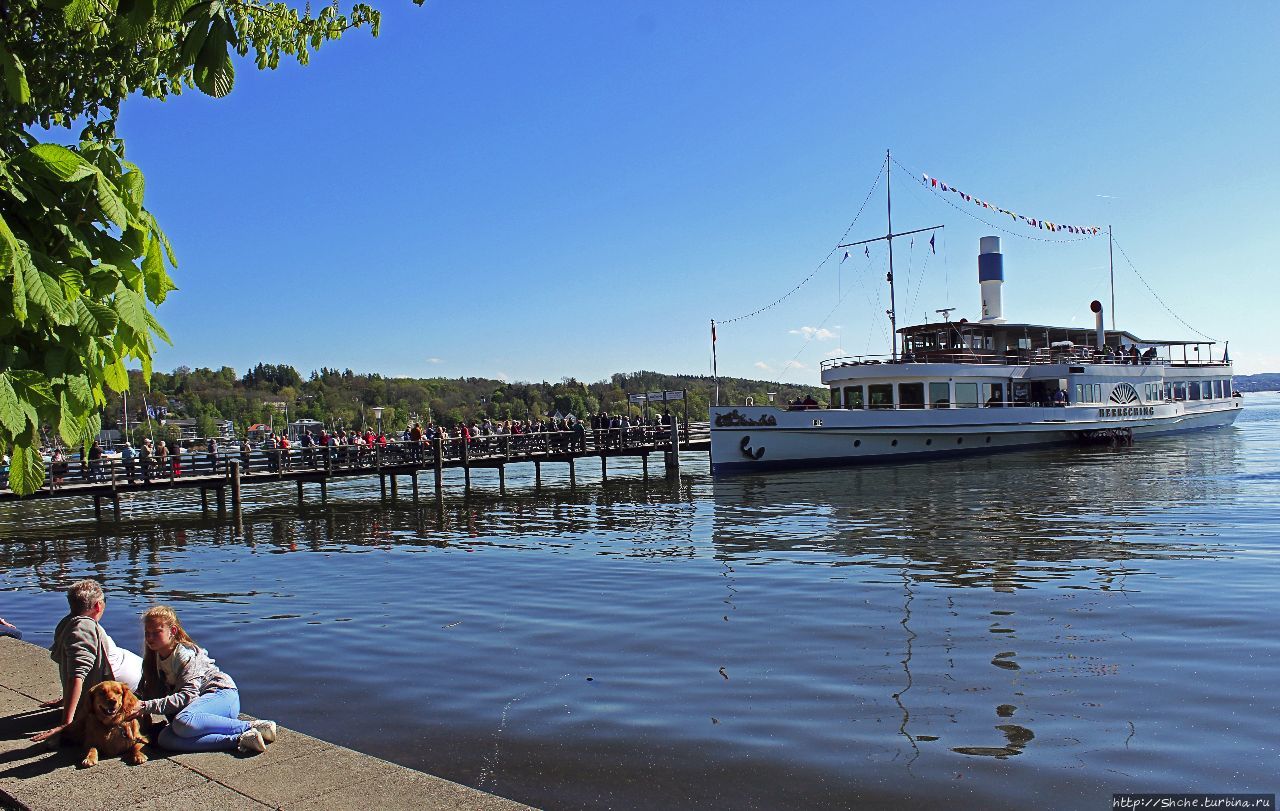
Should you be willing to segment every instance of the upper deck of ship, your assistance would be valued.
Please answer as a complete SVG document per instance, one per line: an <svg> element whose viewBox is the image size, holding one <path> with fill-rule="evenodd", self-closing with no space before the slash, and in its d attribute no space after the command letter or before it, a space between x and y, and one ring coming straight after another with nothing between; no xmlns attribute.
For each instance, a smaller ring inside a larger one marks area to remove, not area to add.
<svg viewBox="0 0 1280 811"><path fill-rule="evenodd" d="M1226 357L1213 358L1214 341L1153 340L1139 338L1128 331L1104 330L1102 346L1098 345L1098 330L1081 327L1060 327L1036 324L976 322L962 321L927 323L898 329L902 342L902 352L897 357L868 355L833 358L822 362L821 369L825 372L843 367L892 363L903 364L931 363L1018 366L1057 364L1129 364L1179 366L1230 366Z"/></svg>

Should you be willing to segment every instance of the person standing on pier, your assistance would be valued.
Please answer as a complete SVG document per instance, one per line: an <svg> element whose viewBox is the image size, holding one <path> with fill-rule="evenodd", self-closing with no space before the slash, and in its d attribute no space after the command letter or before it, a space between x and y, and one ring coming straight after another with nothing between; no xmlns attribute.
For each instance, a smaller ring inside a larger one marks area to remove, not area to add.
<svg viewBox="0 0 1280 811"><path fill-rule="evenodd" d="M144 484L149 484L151 480L153 456L152 442L150 438L144 437L141 444L138 455Z"/></svg>
<svg viewBox="0 0 1280 811"><path fill-rule="evenodd" d="M216 475L218 468L218 445L215 437L209 437L207 441L207 446L206 451L211 473Z"/></svg>
<svg viewBox="0 0 1280 811"><path fill-rule="evenodd" d="M135 484L135 469L137 453L127 438L126 438L121 452L121 456L129 484Z"/></svg>

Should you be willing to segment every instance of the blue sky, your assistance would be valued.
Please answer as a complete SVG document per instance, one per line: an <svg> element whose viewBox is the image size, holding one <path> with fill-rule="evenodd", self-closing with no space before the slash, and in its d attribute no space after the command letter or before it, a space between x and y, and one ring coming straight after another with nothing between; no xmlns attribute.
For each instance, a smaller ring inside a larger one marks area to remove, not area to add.
<svg viewBox="0 0 1280 811"><path fill-rule="evenodd" d="M175 342L158 353L157 368L286 362L305 372L323 366L410 376L490 376L515 380L600 379L615 371L708 372L710 319L729 320L775 301L818 267L855 218L889 147L904 168L893 166L895 230L945 224L934 256L923 245L895 242L900 326L952 305L957 317L976 318L978 237L1003 236L1006 317L1034 323L1091 324L1090 299L1107 300L1107 239L1045 243L1046 233L962 203L959 211L913 181L923 171L1009 210L1058 222L1115 226L1117 245L1174 313L1204 335L1229 341L1239 372L1280 371L1276 340L1280 103L1280 5L1265 3L910 4L780 3L403 2L384 5L381 37L358 31L324 47L307 66L260 73L243 61L233 94L219 101L192 92L162 103L136 98L125 106L121 131L148 179L148 203L177 247L179 290L158 311ZM884 250L828 264L781 305L718 330L721 374L816 383L818 362L832 353L888 353ZM1116 251L1117 325L1146 338L1197 337L1156 300ZM847 238L864 239L885 233L883 181Z"/></svg>

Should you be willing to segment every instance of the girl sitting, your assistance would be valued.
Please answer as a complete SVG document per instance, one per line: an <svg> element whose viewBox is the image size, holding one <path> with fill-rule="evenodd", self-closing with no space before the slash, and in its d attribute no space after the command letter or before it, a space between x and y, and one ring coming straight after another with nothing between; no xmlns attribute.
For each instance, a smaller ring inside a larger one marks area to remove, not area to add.
<svg viewBox="0 0 1280 811"><path fill-rule="evenodd" d="M149 713L166 715L170 723L158 734L157 743L163 748L183 752L198 752L236 749L249 754L264 753L266 744L276 740L277 726L273 721L261 720L247 722L238 719L240 707L238 690L231 677L220 671L204 649L199 648L182 627L173 609L168 606L153 606L143 614L145 650L139 696L144 699L134 717Z"/></svg>

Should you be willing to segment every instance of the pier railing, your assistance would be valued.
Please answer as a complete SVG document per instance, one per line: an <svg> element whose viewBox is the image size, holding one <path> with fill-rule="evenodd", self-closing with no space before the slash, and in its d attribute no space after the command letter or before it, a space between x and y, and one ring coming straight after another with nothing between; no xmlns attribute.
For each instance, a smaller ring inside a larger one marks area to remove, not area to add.
<svg viewBox="0 0 1280 811"><path fill-rule="evenodd" d="M215 453L200 449L182 448L178 454L125 457L118 451L108 451L98 458L46 459L44 495L100 494L121 488L188 486L218 487L234 476L247 480L297 478L302 474L375 474L383 469L473 466L484 467L527 461L563 461L573 458L672 450L671 427L661 425L526 433L482 434L465 439L457 436L425 437L420 441L390 441L371 445L349 444L305 445L294 443L288 448L261 445L244 452L236 445L219 445ZM702 448L709 444L709 427L705 422L679 428L679 449ZM0 468L0 496L10 497L7 466Z"/></svg>

